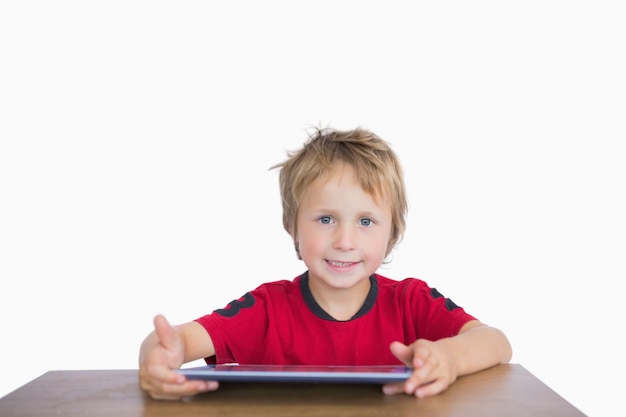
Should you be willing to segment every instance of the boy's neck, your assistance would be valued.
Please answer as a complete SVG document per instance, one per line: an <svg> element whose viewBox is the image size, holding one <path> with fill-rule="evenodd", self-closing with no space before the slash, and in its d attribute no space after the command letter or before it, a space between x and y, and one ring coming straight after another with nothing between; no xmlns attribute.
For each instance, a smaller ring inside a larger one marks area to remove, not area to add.
<svg viewBox="0 0 626 417"><path fill-rule="evenodd" d="M308 282L311 293L318 304L325 312L336 320L341 321L346 321L354 317L364 304L371 287L370 279L365 279L361 281L355 286L344 289L330 288L322 284L317 280L309 278Z"/></svg>

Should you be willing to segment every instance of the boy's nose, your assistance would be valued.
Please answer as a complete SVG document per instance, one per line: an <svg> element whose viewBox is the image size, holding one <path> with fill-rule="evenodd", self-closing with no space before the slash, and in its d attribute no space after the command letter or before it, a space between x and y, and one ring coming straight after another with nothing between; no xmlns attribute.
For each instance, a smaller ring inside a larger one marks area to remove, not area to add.
<svg viewBox="0 0 626 417"><path fill-rule="evenodd" d="M334 248L344 251L351 250L355 248L355 240L354 231L352 227L346 225L337 228L334 241Z"/></svg>

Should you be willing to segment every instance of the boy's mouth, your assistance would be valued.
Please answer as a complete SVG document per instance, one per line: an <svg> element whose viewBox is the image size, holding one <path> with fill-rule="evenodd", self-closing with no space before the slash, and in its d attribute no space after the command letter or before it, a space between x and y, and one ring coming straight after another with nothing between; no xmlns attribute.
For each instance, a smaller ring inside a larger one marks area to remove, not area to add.
<svg viewBox="0 0 626 417"><path fill-rule="evenodd" d="M357 263L355 262L345 262L339 261L327 260L327 264L328 263L333 266L338 267L347 267Z"/></svg>

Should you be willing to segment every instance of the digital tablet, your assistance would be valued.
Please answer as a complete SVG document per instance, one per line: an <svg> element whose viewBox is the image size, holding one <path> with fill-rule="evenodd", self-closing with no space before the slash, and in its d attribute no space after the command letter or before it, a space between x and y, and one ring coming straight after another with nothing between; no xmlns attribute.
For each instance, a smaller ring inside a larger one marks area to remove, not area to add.
<svg viewBox="0 0 626 417"><path fill-rule="evenodd" d="M240 382L291 382L314 383L356 383L379 384L404 381L411 375L411 369L401 365L345 366L292 365L250 365L224 364L178 369L179 373L185 375L188 380L208 380Z"/></svg>

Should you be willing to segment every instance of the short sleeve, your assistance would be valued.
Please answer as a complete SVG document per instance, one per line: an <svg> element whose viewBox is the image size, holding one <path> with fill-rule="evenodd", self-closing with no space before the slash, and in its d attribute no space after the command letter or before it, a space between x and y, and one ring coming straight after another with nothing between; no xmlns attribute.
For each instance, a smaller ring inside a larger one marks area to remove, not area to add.
<svg viewBox="0 0 626 417"><path fill-rule="evenodd" d="M467 313L464 309L442 294L435 288L431 288L423 281L411 278L401 282L405 285L405 295L409 314L411 315L411 320L416 328L415 331L419 338L424 338L430 340L436 340L457 335L462 327L468 322L476 319L475 317Z"/></svg>
<svg viewBox="0 0 626 417"><path fill-rule="evenodd" d="M214 358L206 358L207 363L223 363L238 362L238 357L248 357L253 354L254 347L262 345L267 329L267 313L265 307L265 298L262 290L257 289L231 302L225 307L195 320L204 327L209 334L214 345L216 354Z"/></svg>

